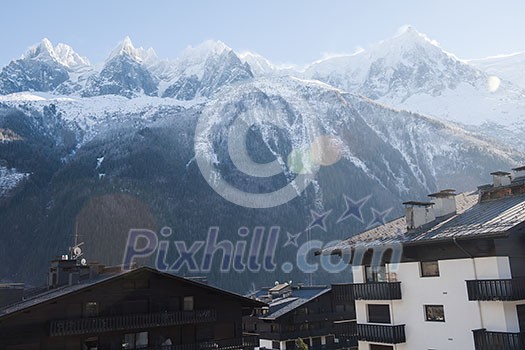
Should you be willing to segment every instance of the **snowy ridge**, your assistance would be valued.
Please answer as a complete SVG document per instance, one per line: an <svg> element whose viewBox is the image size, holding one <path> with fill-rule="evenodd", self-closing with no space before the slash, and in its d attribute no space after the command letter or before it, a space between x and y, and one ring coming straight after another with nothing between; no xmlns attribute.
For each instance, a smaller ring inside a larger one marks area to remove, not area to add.
<svg viewBox="0 0 525 350"><path fill-rule="evenodd" d="M150 122L156 117L156 113L167 108L186 109L205 102L205 99L198 99L190 101L181 101L169 98L164 98L145 96L129 99L122 96L108 95L89 97L63 96L47 93L16 93L0 97L0 101L10 107L36 111L42 113L45 107L53 105L61 116L72 128L81 130L83 135L81 143L89 141L104 128L112 124L116 125L132 121L133 117L143 123Z"/></svg>

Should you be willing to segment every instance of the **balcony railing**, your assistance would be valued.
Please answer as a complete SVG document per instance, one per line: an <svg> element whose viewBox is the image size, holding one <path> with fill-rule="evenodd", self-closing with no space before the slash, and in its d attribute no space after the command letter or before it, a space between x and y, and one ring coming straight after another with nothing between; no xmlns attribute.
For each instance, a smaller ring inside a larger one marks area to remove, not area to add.
<svg viewBox="0 0 525 350"><path fill-rule="evenodd" d="M108 332L115 331L168 326L189 324L210 322L214 322L217 318L217 314L215 310L197 310L193 311L184 311L157 313L124 315L120 316L100 317L78 319L51 321L50 328L50 336L61 336Z"/></svg>
<svg viewBox="0 0 525 350"><path fill-rule="evenodd" d="M486 331L485 329L479 329L473 331L475 346L475 350L492 350L496 349L501 350L520 350L525 348L525 333L517 333L495 332Z"/></svg>
<svg viewBox="0 0 525 350"><path fill-rule="evenodd" d="M308 330L282 331L282 332L260 332L260 338L263 339L275 340L276 341L293 340L299 338L315 337L331 335L335 333L329 328L320 328L322 329Z"/></svg>
<svg viewBox="0 0 525 350"><path fill-rule="evenodd" d="M405 325L385 325L363 324L357 324L357 336L358 340L363 341L376 342L390 344L397 344L406 342Z"/></svg>
<svg viewBox="0 0 525 350"><path fill-rule="evenodd" d="M354 297L352 284L333 284L331 290L332 288L332 293L334 297L335 301L355 301Z"/></svg>
<svg viewBox="0 0 525 350"><path fill-rule="evenodd" d="M242 338L226 339L192 344L174 345L154 347L147 347L140 350L250 350L259 347L259 336L246 336Z"/></svg>
<svg viewBox="0 0 525 350"><path fill-rule="evenodd" d="M355 318L356 317L349 312L332 312L328 313L319 313L303 315L298 315L293 317L293 322L297 324L298 323L310 322L329 321L339 321L351 318Z"/></svg>
<svg viewBox="0 0 525 350"><path fill-rule="evenodd" d="M399 300L402 298L401 293L401 282L373 282L371 283L361 283L353 284L353 293L356 300Z"/></svg>
<svg viewBox="0 0 525 350"><path fill-rule="evenodd" d="M347 337L355 337L357 334L357 328L356 323L355 321L351 321L349 322L340 322L334 323L333 328L335 334L338 335L343 335Z"/></svg>
<svg viewBox="0 0 525 350"><path fill-rule="evenodd" d="M508 301L525 300L525 278L516 278L514 279L477 280L472 280L466 281L469 300L490 301Z"/></svg>

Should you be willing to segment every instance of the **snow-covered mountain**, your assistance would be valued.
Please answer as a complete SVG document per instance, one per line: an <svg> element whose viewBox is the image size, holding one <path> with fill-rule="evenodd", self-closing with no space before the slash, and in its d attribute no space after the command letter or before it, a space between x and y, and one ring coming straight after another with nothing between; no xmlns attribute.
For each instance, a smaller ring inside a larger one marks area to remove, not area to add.
<svg viewBox="0 0 525 350"><path fill-rule="evenodd" d="M490 74L511 82L519 86L523 89L525 89L525 52L524 52L507 55L501 55L479 59L468 60L468 63Z"/></svg>
<svg viewBox="0 0 525 350"><path fill-rule="evenodd" d="M119 95L129 98L146 95L153 96L157 94L157 80L148 69L148 64L152 64L157 60L155 52L151 48L147 50L134 47L129 37L126 37L112 52L104 64L101 70L88 78L86 85L81 92L82 96Z"/></svg>
<svg viewBox="0 0 525 350"><path fill-rule="evenodd" d="M0 253L0 262L11 276L41 269L46 259L68 240L73 222L80 222L80 229L92 236L84 238L92 259L119 264L124 235L130 228L170 226L186 235L183 239L201 239L210 226L220 226L227 240L241 227L278 226L290 232L302 232L311 221L310 210L345 211L342 193L356 200L370 196L369 205L385 214L402 200L419 199L440 188L470 189L488 180L490 171L508 169L525 161L525 155L510 144L506 147L482 138L453 123L437 119L468 120L475 111L481 113L482 121L491 112L498 116L504 110L520 111L519 89L503 79L491 93L485 84L490 75L447 53L429 39L411 28L363 53L315 62L304 73L285 68L254 54L237 54L222 42L211 41L187 49L177 60L159 60L152 49L135 48L128 37L120 43L100 66L94 66L67 47L43 42L18 60L12 62L0 73L0 94L0 193L16 206L0 200L0 232L9 232L3 240L24 240L20 250L33 246L42 253L21 265L8 265L21 251ZM210 187L220 174L229 184L247 193L266 193L284 188L304 170L315 174L307 187L291 186L298 196L276 207L258 211L228 202ZM268 177L251 176L238 166L238 154L231 154L229 148L242 118L250 122L245 139L236 139L256 165L271 162L278 173ZM314 143L327 137L337 140L339 158L329 165L312 164ZM377 219L369 209L362 221L329 222L332 240L366 228ZM238 290L240 278L227 281L218 273L215 282ZM201 171L199 160L211 164L214 172ZM429 115L405 110L410 106ZM443 114L443 108L453 109L454 113Z"/></svg>
<svg viewBox="0 0 525 350"><path fill-rule="evenodd" d="M173 68L170 78L166 81L162 83L161 94L164 97L171 97L183 100L189 100L199 97L208 97L215 93L222 87L241 81L254 78L249 65L243 64L234 51L223 43L219 41L208 41L196 47L190 47L186 49L180 58L173 63Z"/></svg>
<svg viewBox="0 0 525 350"><path fill-rule="evenodd" d="M304 73L305 77L320 80L348 91L355 91L375 100L391 106L434 116L441 119L472 125L480 125L487 122L491 122L511 127L525 126L525 91L508 81L494 77L445 51L437 43L415 29L409 26L395 36L354 55L332 58L319 61L308 67Z"/></svg>
<svg viewBox="0 0 525 350"><path fill-rule="evenodd" d="M60 85L70 79L70 75L89 67L89 61L83 57L74 52L72 48L64 44L58 44L55 48L48 39L43 39L41 43L32 47L19 59L11 61L0 73L0 94L7 94L25 91L52 91Z"/></svg>

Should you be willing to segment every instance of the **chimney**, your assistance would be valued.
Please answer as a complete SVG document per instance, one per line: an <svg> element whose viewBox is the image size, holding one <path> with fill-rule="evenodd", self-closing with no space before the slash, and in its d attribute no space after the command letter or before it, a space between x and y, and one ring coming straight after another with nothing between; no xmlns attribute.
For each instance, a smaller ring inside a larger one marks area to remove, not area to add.
<svg viewBox="0 0 525 350"><path fill-rule="evenodd" d="M499 171L497 171L490 174L493 176L493 185L494 187L498 187L509 186L511 183L511 177L509 172Z"/></svg>
<svg viewBox="0 0 525 350"><path fill-rule="evenodd" d="M521 167L514 168L512 169L514 172L514 180L525 180L525 166L521 166Z"/></svg>
<svg viewBox="0 0 525 350"><path fill-rule="evenodd" d="M406 218L407 228L409 230L418 228L435 220L434 212L432 206L435 204L431 202L423 202L409 201L404 203L406 210Z"/></svg>
<svg viewBox="0 0 525 350"><path fill-rule="evenodd" d="M435 204L433 208L436 219L437 218L456 214L456 199L455 190L451 189L446 189L439 192L428 195L431 199L434 204Z"/></svg>

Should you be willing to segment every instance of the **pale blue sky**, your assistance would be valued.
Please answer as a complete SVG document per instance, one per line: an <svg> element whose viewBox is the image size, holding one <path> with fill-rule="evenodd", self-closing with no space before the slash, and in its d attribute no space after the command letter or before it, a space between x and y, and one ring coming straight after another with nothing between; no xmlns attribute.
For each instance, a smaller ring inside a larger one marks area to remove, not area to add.
<svg viewBox="0 0 525 350"><path fill-rule="evenodd" d="M442 47L462 58L475 58L498 54L525 51L525 1L445 0L375 1L371 0L295 1L278 0L252 1L248 0L198 1L45 1L8 0L1 4L0 65L4 65L13 58L17 58L31 45L47 36L54 44L61 42L71 45L78 53L89 58L92 63L102 62L113 47L128 34L136 46L153 47L160 58L175 58L187 45L195 45L207 39L220 39L237 51L251 50L258 53L277 63L305 64L322 57L323 53L353 52L357 47L365 47L395 34L399 27L409 24L441 43Z"/></svg>

